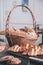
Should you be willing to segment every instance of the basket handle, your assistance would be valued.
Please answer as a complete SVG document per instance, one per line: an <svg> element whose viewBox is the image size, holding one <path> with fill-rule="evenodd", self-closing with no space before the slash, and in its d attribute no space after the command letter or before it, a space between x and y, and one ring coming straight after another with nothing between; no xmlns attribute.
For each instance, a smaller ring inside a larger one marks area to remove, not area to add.
<svg viewBox="0 0 43 65"><path fill-rule="evenodd" d="M12 10L9 12L6 22L6 30L10 29L9 28L9 23L10 23L9 19L10 21L10 16L14 9L18 7L24 7L31 13L33 21L33 28L35 28L36 24L35 18L33 13L30 8L24 5L17 5L15 6L14 6Z"/></svg>

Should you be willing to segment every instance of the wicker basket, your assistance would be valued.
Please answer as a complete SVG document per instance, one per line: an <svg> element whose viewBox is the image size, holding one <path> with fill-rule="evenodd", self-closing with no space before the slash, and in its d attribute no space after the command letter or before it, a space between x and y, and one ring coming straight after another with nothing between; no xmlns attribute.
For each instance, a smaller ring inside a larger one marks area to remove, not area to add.
<svg viewBox="0 0 43 65"><path fill-rule="evenodd" d="M16 7L15 5L11 11L10 11L6 21L6 29L4 33L6 36L10 46L12 46L16 44L20 45L23 44L29 43L30 44L35 44L37 40L37 38L33 39L29 39L28 34L26 32L22 31L21 30L19 34L17 31L13 31L9 30L9 26L10 22L9 19L10 21L10 16L14 9L16 9L18 7L24 7L31 13L33 21L33 29L35 26L35 22L36 24L35 18L31 10L29 10L31 9L26 6L22 5L16 5ZM2 32L2 34L3 34L3 33Z"/></svg>

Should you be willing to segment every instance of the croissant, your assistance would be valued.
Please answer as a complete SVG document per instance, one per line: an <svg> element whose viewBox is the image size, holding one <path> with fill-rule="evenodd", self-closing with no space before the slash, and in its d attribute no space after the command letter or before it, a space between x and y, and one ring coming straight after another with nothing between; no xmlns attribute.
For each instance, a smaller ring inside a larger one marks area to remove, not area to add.
<svg viewBox="0 0 43 65"><path fill-rule="evenodd" d="M43 45L39 45L41 46L38 46L38 55L43 55Z"/></svg>
<svg viewBox="0 0 43 65"><path fill-rule="evenodd" d="M17 64L21 63L21 60L12 56L5 56L1 58L0 57L0 62L5 62L5 61L12 65L12 64L15 65L13 64Z"/></svg>
<svg viewBox="0 0 43 65"><path fill-rule="evenodd" d="M19 45L15 45L11 47L7 50L9 51L18 52L20 52L21 47Z"/></svg>
<svg viewBox="0 0 43 65"><path fill-rule="evenodd" d="M7 51L8 47L9 46L0 46L0 53Z"/></svg>
<svg viewBox="0 0 43 65"><path fill-rule="evenodd" d="M31 45L27 43L28 44L22 44L21 46L17 45L15 45L8 49L8 51L19 52L20 52L24 55L28 55L32 56L41 55L43 54L43 45L39 46L35 45Z"/></svg>

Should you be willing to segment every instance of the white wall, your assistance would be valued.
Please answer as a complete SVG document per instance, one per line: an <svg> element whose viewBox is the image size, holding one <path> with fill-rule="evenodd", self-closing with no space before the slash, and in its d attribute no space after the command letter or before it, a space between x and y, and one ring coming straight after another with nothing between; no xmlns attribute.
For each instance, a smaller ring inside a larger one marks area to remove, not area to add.
<svg viewBox="0 0 43 65"><path fill-rule="evenodd" d="M4 30L5 29L6 19L7 19L7 16L9 12L11 10L13 6L18 4L22 4L22 0L0 0L0 30ZM42 25L40 25L41 28L43 28L43 0L29 0L29 6L32 10L34 13L36 19L36 21L38 24L42 24ZM26 13L25 12L23 13L20 8L20 10L19 9L15 10L15 13L12 13L12 14L16 14L11 17L11 21L15 21L13 23L16 23L16 25L18 25L18 27L21 27L22 26L23 27L24 25L19 25L17 23L22 23L23 24L23 23L26 23L26 24L32 24L31 20L32 21L32 19L30 14L28 15L27 11ZM20 11L20 12L19 12ZM24 13L25 13L25 14ZM40 40L41 40L41 39ZM40 42L40 41L39 41Z"/></svg>
<svg viewBox="0 0 43 65"><path fill-rule="evenodd" d="M2 26L2 27L0 27L0 28L3 28L4 25L5 25L6 20L7 16L10 10L11 10L12 8L16 4L17 5L17 4L22 4L22 0L0 0L0 22L2 22L0 26ZM33 12L33 11L36 19L36 21L38 24L43 24L43 8L42 7L43 6L43 0L29 0L29 7L32 9ZM30 21L32 21L30 17L28 17L28 15L27 15L27 21L25 22L30 23ZM19 14L23 15L20 12ZM16 16L17 17L17 15ZM20 17L20 15L19 16ZM27 14L27 13L26 13ZM28 19L29 18L29 19ZM20 19L19 19L20 20ZM23 20L23 19L22 19ZM18 20L17 20L18 21ZM23 22L24 22L24 21ZM42 26L42 25L41 25ZM2 29L1 29L2 30Z"/></svg>

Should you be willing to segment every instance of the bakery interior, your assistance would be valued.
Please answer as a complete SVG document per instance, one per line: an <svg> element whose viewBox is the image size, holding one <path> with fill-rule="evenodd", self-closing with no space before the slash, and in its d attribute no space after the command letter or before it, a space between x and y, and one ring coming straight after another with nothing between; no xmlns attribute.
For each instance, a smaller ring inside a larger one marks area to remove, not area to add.
<svg viewBox="0 0 43 65"><path fill-rule="evenodd" d="M43 4L43 0L0 0L0 65L43 65L43 6L42 8Z"/></svg>

